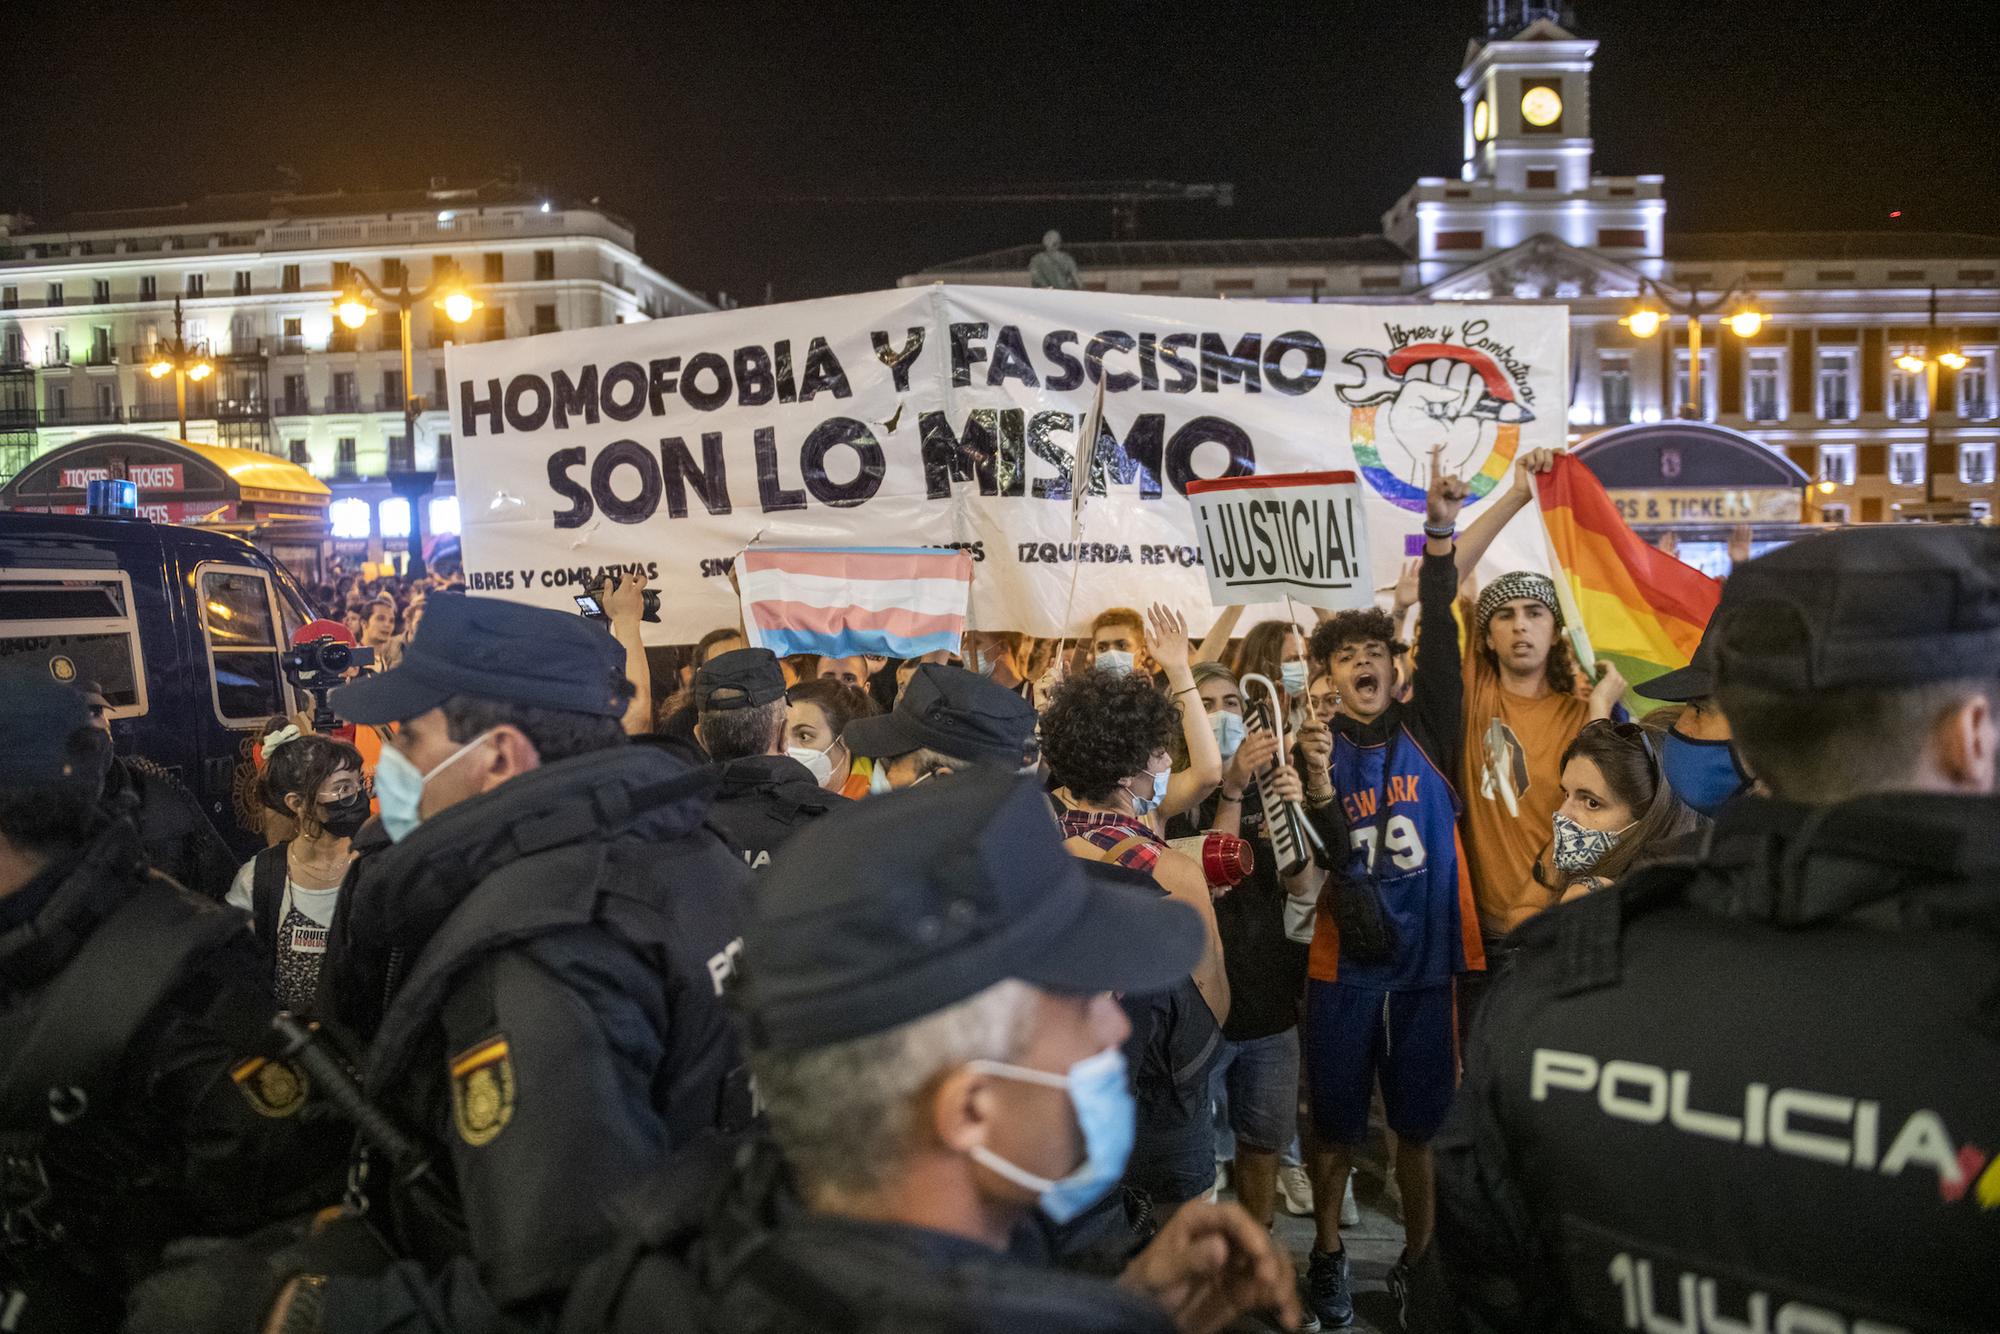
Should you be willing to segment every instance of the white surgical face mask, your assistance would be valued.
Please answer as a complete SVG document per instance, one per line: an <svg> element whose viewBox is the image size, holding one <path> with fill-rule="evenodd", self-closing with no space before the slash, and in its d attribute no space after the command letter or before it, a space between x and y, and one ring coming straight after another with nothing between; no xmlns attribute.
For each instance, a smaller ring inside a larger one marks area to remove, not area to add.
<svg viewBox="0 0 2000 1334"><path fill-rule="evenodd" d="M872 761L869 789L870 795L883 795L891 792L893 788L888 776L886 759L877 758Z"/></svg>
<svg viewBox="0 0 2000 1334"><path fill-rule="evenodd" d="M382 822L392 841L401 841L422 822L421 799L427 782L492 736L497 729L489 729L464 744L427 772L420 772L398 747L391 745L384 746L377 761L376 794Z"/></svg>
<svg viewBox="0 0 2000 1334"><path fill-rule="evenodd" d="M807 768L818 783L824 786L832 776L833 768L830 752L832 746L838 744L837 740L824 750L807 747L788 747L788 753L790 757Z"/></svg>
<svg viewBox="0 0 2000 1334"><path fill-rule="evenodd" d="M1134 669L1134 655L1130 652L1122 650L1108 649L1097 653L1094 666L1098 669L1119 675L1128 674Z"/></svg>

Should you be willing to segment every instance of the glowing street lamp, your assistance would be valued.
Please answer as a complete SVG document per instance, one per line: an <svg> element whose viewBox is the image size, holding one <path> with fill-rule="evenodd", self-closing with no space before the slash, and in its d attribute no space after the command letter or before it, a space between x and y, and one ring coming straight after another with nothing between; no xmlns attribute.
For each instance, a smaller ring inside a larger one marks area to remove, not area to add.
<svg viewBox="0 0 2000 1334"><path fill-rule="evenodd" d="M1939 344L1936 287L1930 289L1928 328L1925 345L1921 353L1907 349L1895 358L1894 366L1910 375L1923 374L1926 378L1926 438L1924 463L1925 497L1927 506L1935 502L1935 481L1931 458L1935 443L1939 368L1961 371L1970 361L1957 346L1949 346L1939 353L1931 351Z"/></svg>
<svg viewBox="0 0 2000 1334"><path fill-rule="evenodd" d="M414 426L419 396L415 394L412 343L412 311L427 301L455 326L464 324L484 305L466 285L456 265L447 263L434 272L431 283L413 294L405 277L394 294L381 288L359 268L349 269L348 282L333 304L333 312L340 325L350 330L358 330L384 307L396 309L400 326L404 397L403 406L405 447L414 455ZM409 569L411 576L420 578L425 569L422 551L423 526L420 520L410 556Z"/></svg>
<svg viewBox="0 0 2000 1334"><path fill-rule="evenodd" d="M177 296L174 309L174 338L157 346L153 360L146 367L148 375L156 381L171 375L175 376L179 440L187 440L186 383L190 378L198 383L208 378L215 371L203 345L190 346L185 341L181 301Z"/></svg>
<svg viewBox="0 0 2000 1334"><path fill-rule="evenodd" d="M1669 324L1672 313L1684 316L1687 320L1690 363L1688 401L1678 407L1681 418L1700 417L1702 318L1731 309L1723 321L1735 335L1748 340L1760 331L1767 316L1750 302L1747 293L1734 285L1717 300L1704 302L1696 290L1677 300L1654 280L1641 276L1642 292L1635 306L1618 321L1637 338L1651 338Z"/></svg>

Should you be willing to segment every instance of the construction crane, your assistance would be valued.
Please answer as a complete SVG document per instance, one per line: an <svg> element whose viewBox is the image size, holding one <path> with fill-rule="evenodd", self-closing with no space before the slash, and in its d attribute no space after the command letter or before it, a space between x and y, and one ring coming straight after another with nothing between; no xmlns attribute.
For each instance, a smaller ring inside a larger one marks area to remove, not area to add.
<svg viewBox="0 0 2000 1334"><path fill-rule="evenodd" d="M1111 206L1112 240L1135 239L1138 229L1138 208L1141 203L1211 203L1223 209L1234 205L1232 183L1188 183L1144 180L1133 181L1033 183L949 188L921 192L869 194L811 194L723 198L723 202L750 202L791 205L920 205L950 207L987 204L1107 203Z"/></svg>

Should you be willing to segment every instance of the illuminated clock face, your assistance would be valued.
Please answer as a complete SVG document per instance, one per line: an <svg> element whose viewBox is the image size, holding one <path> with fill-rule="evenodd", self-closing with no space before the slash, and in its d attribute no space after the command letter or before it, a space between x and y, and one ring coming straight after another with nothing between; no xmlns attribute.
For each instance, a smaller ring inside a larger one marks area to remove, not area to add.
<svg viewBox="0 0 2000 1334"><path fill-rule="evenodd" d="M1521 114L1528 124L1539 127L1546 127L1556 122L1562 114L1563 105L1560 96L1553 88L1546 86L1534 86L1525 91L1521 105Z"/></svg>
<svg viewBox="0 0 2000 1334"><path fill-rule="evenodd" d="M1489 104L1484 98L1476 103L1473 112L1472 125L1475 142L1483 142L1489 137L1491 116Z"/></svg>

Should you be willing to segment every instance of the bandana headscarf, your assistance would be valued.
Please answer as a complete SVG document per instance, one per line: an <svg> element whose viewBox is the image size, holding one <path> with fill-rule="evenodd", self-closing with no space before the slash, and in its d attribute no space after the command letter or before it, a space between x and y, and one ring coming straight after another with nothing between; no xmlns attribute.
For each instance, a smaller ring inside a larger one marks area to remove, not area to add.
<svg viewBox="0 0 2000 1334"><path fill-rule="evenodd" d="M1480 594L1476 606L1476 633L1483 640L1492 616L1508 602L1517 599L1531 599L1540 602L1551 610L1558 632L1566 628L1554 583L1547 576L1531 571L1514 571L1502 575L1489 582Z"/></svg>

